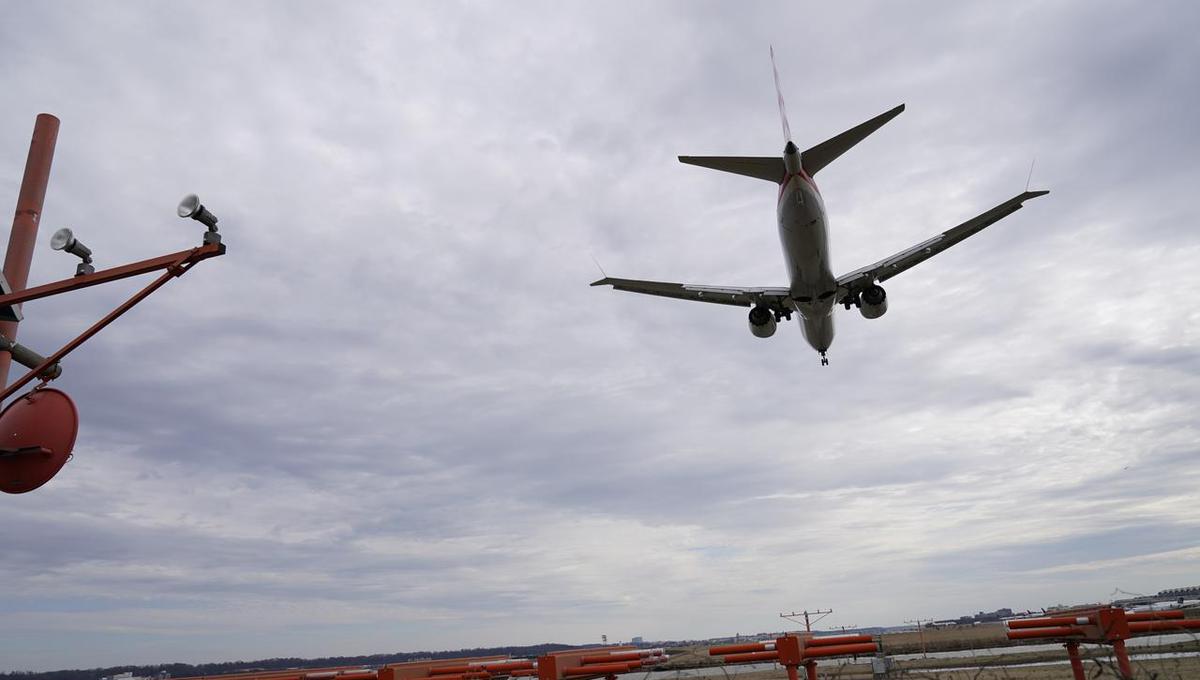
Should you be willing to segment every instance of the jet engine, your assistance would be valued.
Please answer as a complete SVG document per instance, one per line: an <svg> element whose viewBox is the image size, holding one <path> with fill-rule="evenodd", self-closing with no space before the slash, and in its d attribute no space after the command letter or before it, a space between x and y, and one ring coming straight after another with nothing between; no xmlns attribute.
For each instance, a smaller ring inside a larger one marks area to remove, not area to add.
<svg viewBox="0 0 1200 680"><path fill-rule="evenodd" d="M767 307L763 306L755 306L750 310L748 320L751 333L758 338L769 338L776 332L777 324L774 313Z"/></svg>
<svg viewBox="0 0 1200 680"><path fill-rule="evenodd" d="M861 292L860 301L860 311L863 317L869 319L875 319L883 316L887 309L887 301L885 289L878 285L873 285Z"/></svg>

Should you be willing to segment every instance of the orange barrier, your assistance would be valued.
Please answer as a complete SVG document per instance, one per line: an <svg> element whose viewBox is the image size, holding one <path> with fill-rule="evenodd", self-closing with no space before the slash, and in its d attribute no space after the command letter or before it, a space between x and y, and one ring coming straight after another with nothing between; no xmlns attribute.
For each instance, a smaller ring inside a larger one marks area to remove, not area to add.
<svg viewBox="0 0 1200 680"><path fill-rule="evenodd" d="M1189 630L1200 629L1200 620L1182 620L1140 621L1129 623L1130 630L1134 635L1143 634L1171 632L1183 632Z"/></svg>
<svg viewBox="0 0 1200 680"><path fill-rule="evenodd" d="M1067 617L1051 617L1031 619L1014 619L1007 622L1009 629L1029 629L1056 626L1066 626L1087 625L1094 622L1094 619L1089 617Z"/></svg>
<svg viewBox="0 0 1200 680"><path fill-rule="evenodd" d="M819 646L809 649L805 649L803 654L805 658L839 656L852 656L874 654L877 648L874 642L861 643L842 645Z"/></svg>
<svg viewBox="0 0 1200 680"><path fill-rule="evenodd" d="M506 655L486 655L488 656L467 657L389 664L379 670L378 680L423 680L429 678L440 680L466 680L463 678L453 676L469 673L483 673L480 678L488 677L481 664L499 664L513 661Z"/></svg>
<svg viewBox="0 0 1200 680"><path fill-rule="evenodd" d="M538 680L562 680L567 677L615 677L615 675L629 672L631 662L594 664L583 664L584 657L602 657L607 661L612 653L637 652L636 648L629 646L612 646L555 652L538 657L536 664Z"/></svg>
<svg viewBox="0 0 1200 680"><path fill-rule="evenodd" d="M1126 619L1131 622L1137 622L1153 620L1170 619L1185 619L1185 614L1183 610L1158 610L1156 611L1132 612L1126 612Z"/></svg>
<svg viewBox="0 0 1200 680"><path fill-rule="evenodd" d="M1082 636L1086 635L1084 629L1078 626L1058 626L1054 627L1011 631L1007 634L1009 640L1016 640L1040 638L1048 638L1071 637Z"/></svg>
<svg viewBox="0 0 1200 680"><path fill-rule="evenodd" d="M808 680L817 680L817 659L841 656L873 655L879 650L871 635L854 635L830 636L822 638L804 637L797 635L786 635L771 642L743 643L714 646L709 649L710 655L723 657L723 662L727 664L775 661L786 668L789 680L799 680L799 667L804 665Z"/></svg>
<svg viewBox="0 0 1200 680"><path fill-rule="evenodd" d="M763 651L761 652L752 652L737 654L725 654L723 660L724 663L736 663L759 662L778 660L779 656L778 651Z"/></svg>
<svg viewBox="0 0 1200 680"><path fill-rule="evenodd" d="M1086 680L1078 649L1080 642L1110 645L1116 658L1120 675L1129 680L1133 675L1125 644L1126 639L1142 635L1200 629L1200 620L1185 619L1183 610L1165 610L1127 613L1123 608L1100 607L1094 610L1080 612L1076 615L1009 620L1007 636L1011 640L1036 639L1063 640L1075 680Z"/></svg>

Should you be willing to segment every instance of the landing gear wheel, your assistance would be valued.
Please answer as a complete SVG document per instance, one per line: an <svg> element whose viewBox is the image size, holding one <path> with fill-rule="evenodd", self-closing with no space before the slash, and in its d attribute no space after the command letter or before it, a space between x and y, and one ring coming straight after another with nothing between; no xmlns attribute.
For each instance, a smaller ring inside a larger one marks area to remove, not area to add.
<svg viewBox="0 0 1200 680"><path fill-rule="evenodd" d="M822 351L821 354L821 366L825 366L829 365L829 361L824 351Z"/></svg>

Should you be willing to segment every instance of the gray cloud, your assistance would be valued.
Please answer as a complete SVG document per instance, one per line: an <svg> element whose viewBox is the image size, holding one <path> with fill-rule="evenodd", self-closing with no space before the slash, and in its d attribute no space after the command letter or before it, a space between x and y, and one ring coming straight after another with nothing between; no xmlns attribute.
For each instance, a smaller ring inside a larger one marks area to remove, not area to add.
<svg viewBox="0 0 1200 680"><path fill-rule="evenodd" d="M1101 599L1116 585L1146 592L1186 581L1197 559L1196 428L1196 213L1189 196L1197 181L1193 6L1108 3L973 5L825 8L707 3L584 5L356 4L126 3L102 8L76 2L21 9L0 27L0 84L12 97L0 114L0 190L15 198L33 114L49 110L64 120L42 230L72 225L105 266L188 247L200 231L170 214L177 196L196 190L219 216L230 253L173 283L70 357L62 383L83 417L74 461L37 493L4 499L0 656L9 670L564 641L716 635L775 628L780 607L834 606L838 622L895 624L907 617ZM850 270L928 237L1020 191L1035 155L1034 183L1054 193L888 285L893 309L877 322L843 314L830 368L821 369L793 326L762 342L746 333L744 312L594 290L593 254L612 275L756 286L783 283L769 186L677 164L676 154L774 154L781 143L765 46L775 44L796 141L814 143L904 101L908 111L818 176L830 212L835 269ZM28 304L20 340L49 351L136 289L133 281ZM39 247L31 282L70 275L66 259Z"/></svg>

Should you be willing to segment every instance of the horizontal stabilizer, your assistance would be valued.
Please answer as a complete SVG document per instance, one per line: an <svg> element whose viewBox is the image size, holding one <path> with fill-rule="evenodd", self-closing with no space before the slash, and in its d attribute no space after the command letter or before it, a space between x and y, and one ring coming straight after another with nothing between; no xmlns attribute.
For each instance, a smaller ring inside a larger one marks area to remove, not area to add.
<svg viewBox="0 0 1200 680"><path fill-rule="evenodd" d="M858 143L904 111L906 105L902 104L894 108L813 147L803 152L801 156L802 167L809 176L814 176L823 168Z"/></svg>
<svg viewBox="0 0 1200 680"><path fill-rule="evenodd" d="M778 183L782 181L786 173L783 160L778 157L705 156L701 157L687 156L679 156L679 162L690 164Z"/></svg>

